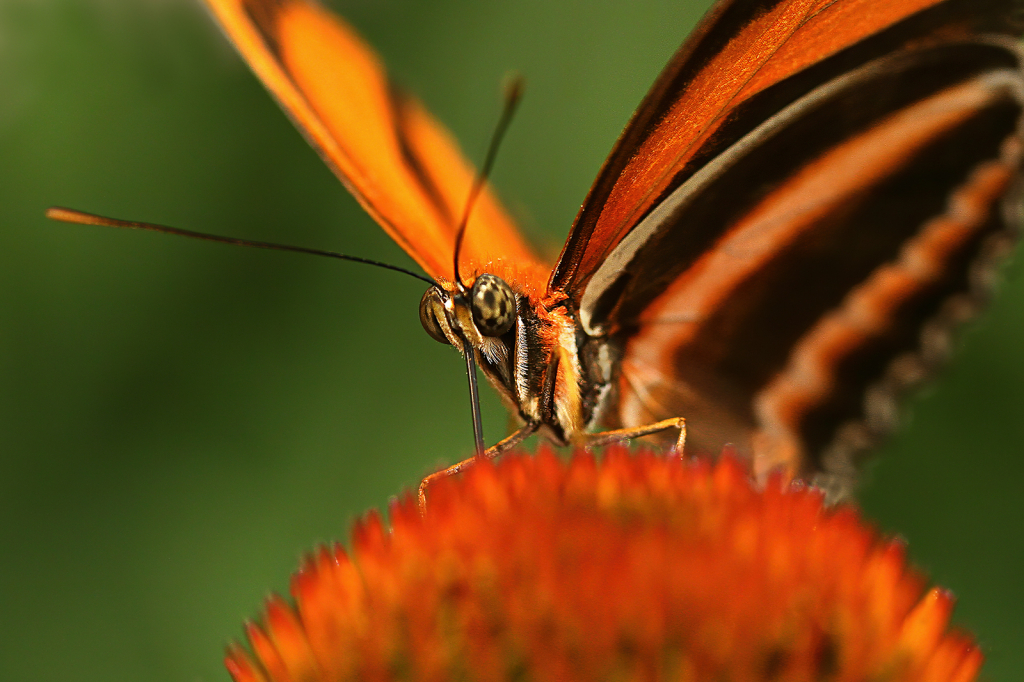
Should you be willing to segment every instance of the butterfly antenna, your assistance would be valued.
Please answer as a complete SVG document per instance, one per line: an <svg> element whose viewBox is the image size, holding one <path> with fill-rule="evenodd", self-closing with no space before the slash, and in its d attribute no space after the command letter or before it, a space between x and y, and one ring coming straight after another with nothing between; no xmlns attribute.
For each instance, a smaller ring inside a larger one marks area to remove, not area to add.
<svg viewBox="0 0 1024 682"><path fill-rule="evenodd" d="M62 222L151 231L219 243L264 249L294 252L327 257L369 265L402 273L423 281L432 286L436 284L433 280L405 268L373 260L325 250L219 236L149 223L121 220L61 207L52 207L46 210L46 217Z"/></svg>
<svg viewBox="0 0 1024 682"><path fill-rule="evenodd" d="M492 136L484 163L473 184L461 219L456 233L453 269L456 282L460 288L465 288L459 270L459 258L471 211L491 172L498 150L515 112L523 92L524 82L521 76L516 75L506 85L504 95L504 104L501 117Z"/></svg>

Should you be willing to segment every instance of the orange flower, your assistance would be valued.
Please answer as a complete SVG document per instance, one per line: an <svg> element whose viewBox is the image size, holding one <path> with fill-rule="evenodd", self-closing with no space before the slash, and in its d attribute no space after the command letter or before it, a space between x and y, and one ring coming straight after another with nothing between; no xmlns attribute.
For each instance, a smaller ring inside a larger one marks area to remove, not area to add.
<svg viewBox="0 0 1024 682"><path fill-rule="evenodd" d="M744 466L727 457L716 463L683 464L672 458L611 447L601 462L580 452L566 465L545 449L535 456L511 455L494 464L480 464L431 488L425 517L409 496L390 508L391 530L373 512L355 527L351 555L340 548L322 549L306 560L292 584L295 607L276 597L268 602L264 626L247 626L252 655L237 646L230 649L226 664L237 682L336 680L784 680L968 682L976 677L982 655L966 636L947 631L952 598L941 590L925 591L925 580L907 568L901 543L881 540L851 509L826 510L817 492L773 482L761 491L751 484Z"/></svg>

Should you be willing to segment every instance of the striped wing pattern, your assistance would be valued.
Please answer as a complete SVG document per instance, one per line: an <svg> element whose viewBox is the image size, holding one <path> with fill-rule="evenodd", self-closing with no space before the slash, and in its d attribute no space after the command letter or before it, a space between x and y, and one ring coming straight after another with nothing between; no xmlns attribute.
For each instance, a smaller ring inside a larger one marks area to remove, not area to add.
<svg viewBox="0 0 1024 682"><path fill-rule="evenodd" d="M893 427L897 397L930 373L946 353L951 329L974 312L986 297L993 267L1014 241L1019 220L1018 183L1024 86L1014 7L1006 2L999 16L987 15L983 33L964 5L935 4L749 97L707 142L714 154L678 172L675 158L646 158L650 174L675 175L648 210L641 202L629 206L640 217L589 273L578 267L567 286L580 301L581 319L590 330L622 339L623 352L615 426L636 426L674 415L686 415L693 449L716 451L729 442L753 459L760 474L779 468L813 479L842 497L852 485L855 457ZM747 110L770 114L747 119Z"/></svg>

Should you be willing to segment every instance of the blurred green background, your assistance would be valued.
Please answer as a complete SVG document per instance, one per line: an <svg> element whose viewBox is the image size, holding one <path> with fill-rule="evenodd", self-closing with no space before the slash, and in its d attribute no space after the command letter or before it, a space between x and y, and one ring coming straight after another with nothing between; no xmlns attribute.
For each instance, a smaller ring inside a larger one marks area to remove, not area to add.
<svg viewBox="0 0 1024 682"><path fill-rule="evenodd" d="M52 204L200 230L344 251L401 264L411 263L358 208L234 54L202 9L188 0L1 0L0 5L0 681L225 680L220 652L271 589L283 590L301 552L321 541L345 538L352 517L413 485L436 465L469 453L471 438L465 380L459 357L423 334L415 312L423 288L413 280L355 265L191 242L165 236L50 223L41 214ZM400 82L419 94L479 160L497 115L500 78L512 68L527 76L527 95L493 176L510 209L542 247L556 252L596 170L640 97L704 8L680 2L339 0L334 3L380 50ZM990 680L1012 680L1024 673L1024 462L1024 270L1012 265L993 308L962 336L962 350L944 377L911 404L908 425L867 471L863 506L884 530L907 538L913 560L960 597L956 621L976 632L987 654ZM489 441L499 439L507 425L502 409L488 390L484 409Z"/></svg>

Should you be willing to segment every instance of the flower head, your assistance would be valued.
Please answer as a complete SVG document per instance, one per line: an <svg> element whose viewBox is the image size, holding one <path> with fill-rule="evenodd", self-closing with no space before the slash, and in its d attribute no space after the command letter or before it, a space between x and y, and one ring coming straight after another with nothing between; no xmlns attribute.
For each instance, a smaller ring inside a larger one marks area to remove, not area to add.
<svg viewBox="0 0 1024 682"><path fill-rule="evenodd" d="M967 637L947 630L952 598L907 569L902 544L883 540L849 508L826 509L818 492L774 482L762 490L751 484L745 466L731 459L687 464L660 455L611 448L600 462L580 452L565 464L545 449L535 456L510 455L495 465L483 463L432 487L425 516L408 496L390 507L390 530L373 512L355 526L351 554L338 547L320 550L306 560L292 583L293 606L278 597L268 602L263 626L248 625L252 654L233 646L226 661L235 681L527 679L554 680L858 680L966 682L975 678L982 656Z"/></svg>

